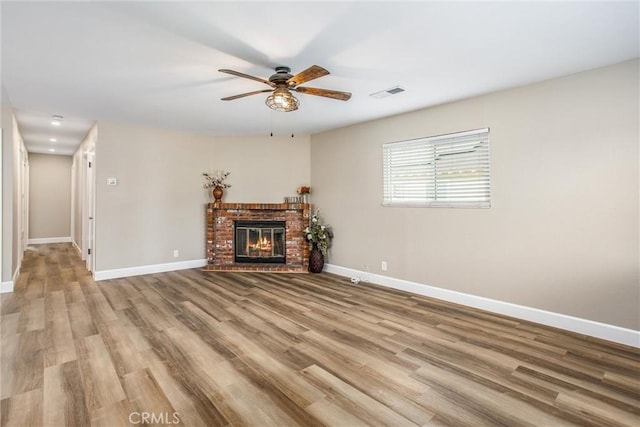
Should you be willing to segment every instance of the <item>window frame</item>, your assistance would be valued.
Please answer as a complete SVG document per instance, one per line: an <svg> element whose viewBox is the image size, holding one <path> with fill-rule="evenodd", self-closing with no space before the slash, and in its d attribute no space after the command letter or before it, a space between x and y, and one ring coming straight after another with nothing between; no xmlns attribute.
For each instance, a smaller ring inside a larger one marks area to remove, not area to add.
<svg viewBox="0 0 640 427"><path fill-rule="evenodd" d="M490 127L478 129L387 143L382 144L382 207L437 207L460 208L491 208L491 182ZM449 157L453 154L459 154L455 158ZM465 175L456 177L456 172ZM394 165L393 158L399 159ZM453 171L461 167L465 170ZM410 154L417 156L409 159ZM438 173L438 161L441 168ZM450 179L445 178L453 173ZM471 152L468 147L474 147Z"/></svg>

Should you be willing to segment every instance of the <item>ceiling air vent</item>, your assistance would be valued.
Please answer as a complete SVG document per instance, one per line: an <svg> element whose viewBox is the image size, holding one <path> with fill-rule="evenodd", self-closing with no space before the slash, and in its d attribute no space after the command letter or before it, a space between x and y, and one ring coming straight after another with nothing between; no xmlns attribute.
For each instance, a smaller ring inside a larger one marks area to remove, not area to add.
<svg viewBox="0 0 640 427"><path fill-rule="evenodd" d="M394 86L394 87L387 89L371 94L370 95L371 97L379 99L387 97L391 95L394 95L405 91L405 89L399 86Z"/></svg>

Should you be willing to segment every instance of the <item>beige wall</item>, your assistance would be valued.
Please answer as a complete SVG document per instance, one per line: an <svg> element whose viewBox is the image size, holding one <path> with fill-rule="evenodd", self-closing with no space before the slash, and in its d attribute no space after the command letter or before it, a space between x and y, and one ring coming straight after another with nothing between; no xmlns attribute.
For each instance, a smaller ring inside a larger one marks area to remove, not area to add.
<svg viewBox="0 0 640 427"><path fill-rule="evenodd" d="M71 220L71 176L72 156L53 155L30 153L29 158L29 239L50 238L63 238L71 236L70 224Z"/></svg>
<svg viewBox="0 0 640 427"><path fill-rule="evenodd" d="M309 159L310 141L308 136L292 138L248 137L212 137L115 123L99 122L99 142L96 146L97 197L96 202L96 271L142 266L189 260L205 259L205 204L210 200L207 192L202 189L202 172L223 169L232 172L228 179L232 186L223 197L225 202L281 202L283 196L295 194L296 188L309 182ZM106 186L108 177L117 178L118 186ZM179 258L172 257L174 249L179 250Z"/></svg>
<svg viewBox="0 0 640 427"><path fill-rule="evenodd" d="M245 202L282 203L284 196L295 195L297 187L310 184L310 138L307 134L293 138L289 136L275 137L214 137L214 143L209 145L209 170L213 171L223 169L232 172L228 179L232 183L232 187L227 190L223 201L236 202Z"/></svg>
<svg viewBox="0 0 640 427"><path fill-rule="evenodd" d="M532 85L314 135L311 139L311 161L314 201L334 228L336 235L329 262L339 266L361 270L433 286L634 329L640 329L639 222L639 63L633 61ZM381 143L485 127L491 127L492 207L488 209L405 208L382 208ZM387 260L389 271L381 272L380 263Z"/></svg>

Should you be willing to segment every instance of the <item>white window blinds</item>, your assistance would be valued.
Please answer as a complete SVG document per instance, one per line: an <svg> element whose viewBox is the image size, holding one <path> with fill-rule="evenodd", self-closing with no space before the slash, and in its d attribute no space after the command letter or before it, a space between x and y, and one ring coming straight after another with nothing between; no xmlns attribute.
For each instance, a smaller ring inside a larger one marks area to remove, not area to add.
<svg viewBox="0 0 640 427"><path fill-rule="evenodd" d="M455 207L472 208L490 208L490 169L489 146L489 128L399 142L383 144L383 205L388 206Z"/></svg>

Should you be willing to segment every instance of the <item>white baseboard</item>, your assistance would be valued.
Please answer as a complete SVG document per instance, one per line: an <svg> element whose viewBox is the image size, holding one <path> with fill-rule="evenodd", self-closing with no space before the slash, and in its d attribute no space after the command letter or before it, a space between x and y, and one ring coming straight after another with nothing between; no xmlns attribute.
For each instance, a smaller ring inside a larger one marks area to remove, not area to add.
<svg viewBox="0 0 640 427"><path fill-rule="evenodd" d="M14 281L9 281L5 282L1 282L0 285L0 293L6 293L13 292L14 285Z"/></svg>
<svg viewBox="0 0 640 427"><path fill-rule="evenodd" d="M55 237L51 238L38 238L30 239L28 240L28 244L41 244L62 243L68 243L72 242L71 237Z"/></svg>
<svg viewBox="0 0 640 427"><path fill-rule="evenodd" d="M75 248L78 253L78 254L82 256L82 252L80 248L76 243L75 241L72 241L72 244L74 248Z"/></svg>
<svg viewBox="0 0 640 427"><path fill-rule="evenodd" d="M194 260L168 263L133 267L100 271L95 271L94 276L94 280L97 281L149 274L203 267L207 264L207 259L200 259L198 260Z"/></svg>
<svg viewBox="0 0 640 427"><path fill-rule="evenodd" d="M640 349L640 331L625 328L534 308L468 294L394 278L329 264L325 264L325 271L347 277L361 278L365 281L388 287L463 305L517 318L598 338L635 347Z"/></svg>
<svg viewBox="0 0 640 427"><path fill-rule="evenodd" d="M14 285L17 281L20 271L20 267L18 267L14 272L13 276L11 281L1 282L0 283L0 293L6 293L13 292L14 288Z"/></svg>

